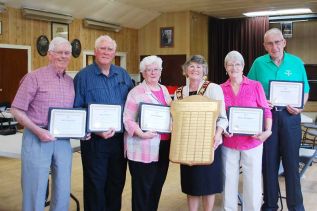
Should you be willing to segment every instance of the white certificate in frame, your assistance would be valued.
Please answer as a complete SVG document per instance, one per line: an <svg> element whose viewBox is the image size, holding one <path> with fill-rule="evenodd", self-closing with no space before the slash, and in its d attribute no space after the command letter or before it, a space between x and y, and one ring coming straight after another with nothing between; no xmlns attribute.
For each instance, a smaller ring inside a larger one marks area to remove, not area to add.
<svg viewBox="0 0 317 211"><path fill-rule="evenodd" d="M229 107L228 111L229 127L228 131L231 133L241 135L254 135L263 132L264 118L264 111L262 108L248 107L236 107L232 106L234 107Z"/></svg>
<svg viewBox="0 0 317 211"><path fill-rule="evenodd" d="M107 131L111 128L114 128L116 132L121 132L123 131L122 120L122 106L120 105L97 104L90 104L88 107L88 120L87 131L90 132L103 132Z"/></svg>
<svg viewBox="0 0 317 211"><path fill-rule="evenodd" d="M74 109L60 108L50 108L49 111L49 118L48 129L53 136L58 139L58 138L62 139L63 138L83 138L86 134L86 119L87 113L85 109L80 109L72 108Z"/></svg>
<svg viewBox="0 0 317 211"><path fill-rule="evenodd" d="M269 99L272 103L274 106L283 107L289 105L293 107L299 108L303 108L304 85L304 83L303 82L293 81L287 81L271 80L269 83Z"/></svg>
<svg viewBox="0 0 317 211"><path fill-rule="evenodd" d="M155 131L159 133L171 133L171 119L170 108L171 107L162 105L145 103L140 103L139 116L139 122L141 130L146 131Z"/></svg>

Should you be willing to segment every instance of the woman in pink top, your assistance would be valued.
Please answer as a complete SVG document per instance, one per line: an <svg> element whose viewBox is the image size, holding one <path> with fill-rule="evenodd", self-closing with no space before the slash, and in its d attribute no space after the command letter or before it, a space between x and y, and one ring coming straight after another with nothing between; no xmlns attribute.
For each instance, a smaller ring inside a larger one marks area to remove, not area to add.
<svg viewBox="0 0 317 211"><path fill-rule="evenodd" d="M147 103L165 105L169 105L171 101L171 98L166 87L158 83L161 76L162 66L162 59L156 56L148 56L143 59L140 64L140 71L144 79L144 81L129 92L125 106L123 117L123 120L126 131L125 136L125 152L128 159L130 173L132 178L132 211L155 211L158 209L158 205L163 185L165 181L168 169L169 163L170 134L159 134L155 131L142 131L139 126L137 117L140 103Z"/></svg>
<svg viewBox="0 0 317 211"><path fill-rule="evenodd" d="M261 183L262 157L263 142L271 135L272 115L266 99L264 91L262 86L259 82L251 80L244 76L243 77L244 60L241 54L236 51L231 51L226 55L224 65L229 78L225 83L221 84L225 99L226 110L231 106L255 107L264 108L265 129L262 133L251 136L246 136L224 133L223 148L222 157L223 157L224 191L224 210L238 210L238 189L240 166L242 167L243 175L243 210L259 211L262 203L262 187Z"/></svg>

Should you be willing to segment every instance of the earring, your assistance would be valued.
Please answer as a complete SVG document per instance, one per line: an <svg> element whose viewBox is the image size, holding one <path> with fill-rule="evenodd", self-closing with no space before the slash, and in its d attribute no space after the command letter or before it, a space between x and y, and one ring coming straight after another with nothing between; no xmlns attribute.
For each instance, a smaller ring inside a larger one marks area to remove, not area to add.
<svg viewBox="0 0 317 211"><path fill-rule="evenodd" d="M225 74L228 75L228 74L227 70Z"/></svg>

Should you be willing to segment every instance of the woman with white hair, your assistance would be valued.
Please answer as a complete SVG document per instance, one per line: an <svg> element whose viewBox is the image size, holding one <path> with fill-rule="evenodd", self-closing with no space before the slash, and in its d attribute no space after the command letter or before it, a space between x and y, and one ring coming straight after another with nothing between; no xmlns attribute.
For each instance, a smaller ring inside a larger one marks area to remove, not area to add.
<svg viewBox="0 0 317 211"><path fill-rule="evenodd" d="M132 211L156 211L158 208L159 201L163 185L165 181L168 169L169 163L170 134L159 134L155 131L142 131L139 126L137 117L140 102L163 105L169 105L171 101L171 98L166 87L160 84L159 80L161 76L162 68L162 58L155 56L148 56L143 59L140 64L140 71L144 79L142 83L135 87L129 92L125 106L123 117L123 120L126 131L125 136L125 151L128 161L132 182Z"/></svg>
<svg viewBox="0 0 317 211"><path fill-rule="evenodd" d="M221 85L225 98L226 109L231 106L252 107L264 108L265 126L265 131L261 133L250 136L230 134L225 131L225 135L222 148L224 183L224 210L238 210L238 201L237 201L240 166L242 167L243 177L243 210L250 211L258 211L261 209L262 199L261 175L263 142L271 135L272 119L272 115L266 99L264 91L262 86L259 82L251 80L244 76L243 77L244 60L241 54L236 51L231 51L225 56L224 65L229 78L226 82Z"/></svg>

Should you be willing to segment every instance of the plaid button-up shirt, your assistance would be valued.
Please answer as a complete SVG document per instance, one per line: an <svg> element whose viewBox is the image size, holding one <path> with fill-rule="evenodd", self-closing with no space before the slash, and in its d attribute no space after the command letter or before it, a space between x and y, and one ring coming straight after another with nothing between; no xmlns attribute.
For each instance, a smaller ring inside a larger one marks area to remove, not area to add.
<svg viewBox="0 0 317 211"><path fill-rule="evenodd" d="M75 94L74 90L73 79L66 74L58 74L52 65L48 65L48 66L40 68L32 72L25 75L21 81L19 88L12 104L12 107L25 111L28 117L36 124L43 127L47 127L48 121L48 112L50 107L67 108L72 108L74 100Z"/></svg>

